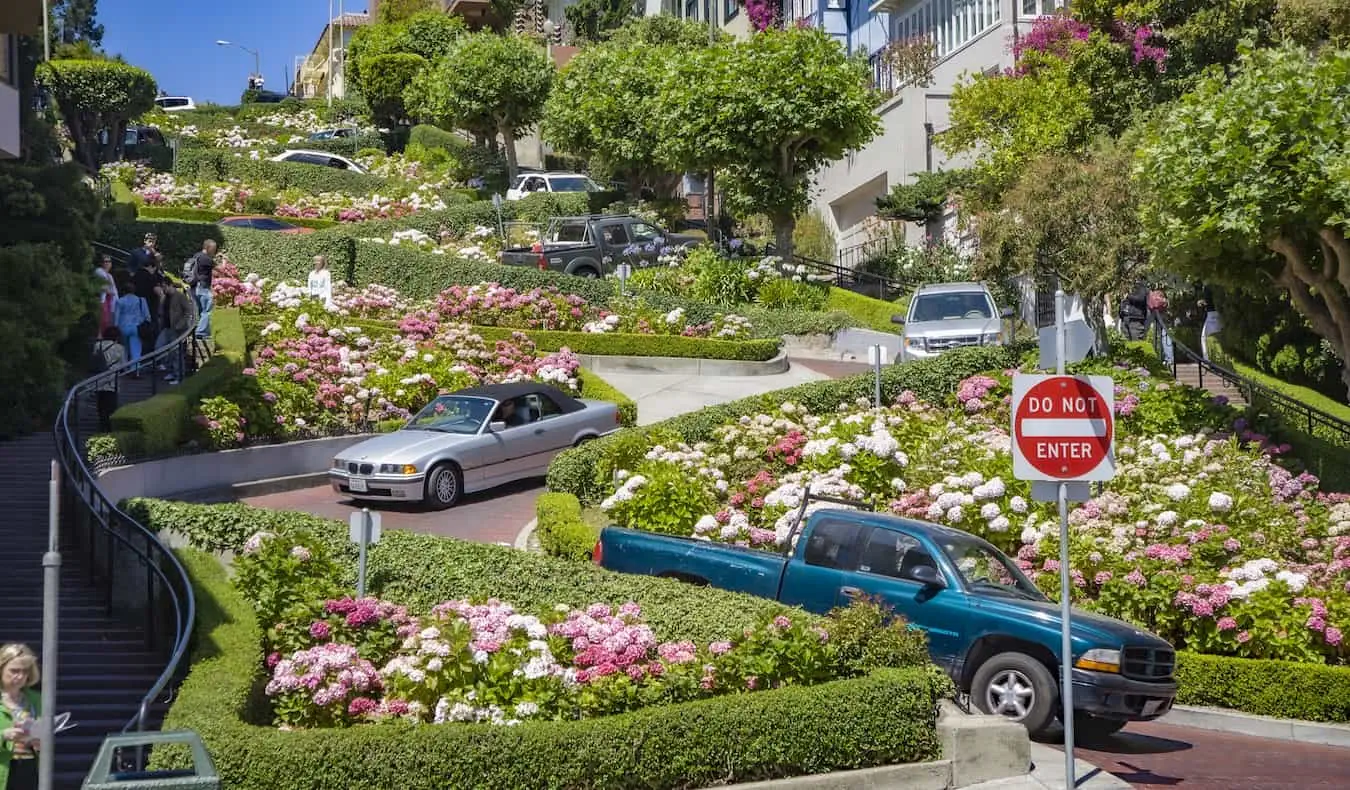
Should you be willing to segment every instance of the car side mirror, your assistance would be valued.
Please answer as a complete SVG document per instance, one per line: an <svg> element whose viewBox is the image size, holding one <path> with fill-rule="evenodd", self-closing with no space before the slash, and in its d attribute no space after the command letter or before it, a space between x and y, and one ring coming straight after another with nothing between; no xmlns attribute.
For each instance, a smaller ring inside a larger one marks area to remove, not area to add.
<svg viewBox="0 0 1350 790"><path fill-rule="evenodd" d="M1015 313L1014 309L1010 307L1004 307L1000 312L1000 317L1004 319L1009 319L1013 317Z"/></svg>
<svg viewBox="0 0 1350 790"><path fill-rule="evenodd" d="M899 325L904 325L906 321L905 316L898 314L893 314L890 319L891 323Z"/></svg>
<svg viewBox="0 0 1350 790"><path fill-rule="evenodd" d="M497 433L506 430L508 424L504 421L493 421L489 423L489 432Z"/></svg>
<svg viewBox="0 0 1350 790"><path fill-rule="evenodd" d="M926 565L920 565L913 568L910 573L911 579L930 587L945 588L947 585L945 581L939 574L935 567Z"/></svg>

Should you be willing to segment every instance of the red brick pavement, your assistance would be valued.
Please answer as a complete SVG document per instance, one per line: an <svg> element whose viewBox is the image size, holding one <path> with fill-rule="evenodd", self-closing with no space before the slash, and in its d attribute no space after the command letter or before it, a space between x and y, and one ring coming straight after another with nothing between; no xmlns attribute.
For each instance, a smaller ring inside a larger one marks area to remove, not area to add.
<svg viewBox="0 0 1350 790"><path fill-rule="evenodd" d="M872 370L872 366L864 362L858 362L794 357L789 360L792 365L799 365L832 378L843 378L868 372Z"/></svg>
<svg viewBox="0 0 1350 790"><path fill-rule="evenodd" d="M1350 787L1350 749L1266 739L1155 723L1129 725L1107 743L1092 749L1075 748L1076 755L1138 788L1178 787L1187 790L1312 790Z"/></svg>
<svg viewBox="0 0 1350 790"><path fill-rule="evenodd" d="M326 486L245 498L240 501L253 506L278 510L290 510L345 521L351 512L366 507L381 513L382 527L402 529L488 543L513 542L517 534L534 516L535 500L544 490L544 482L542 478L521 481L488 491L467 495L453 508L443 511L433 511L398 503L362 502L350 499Z"/></svg>

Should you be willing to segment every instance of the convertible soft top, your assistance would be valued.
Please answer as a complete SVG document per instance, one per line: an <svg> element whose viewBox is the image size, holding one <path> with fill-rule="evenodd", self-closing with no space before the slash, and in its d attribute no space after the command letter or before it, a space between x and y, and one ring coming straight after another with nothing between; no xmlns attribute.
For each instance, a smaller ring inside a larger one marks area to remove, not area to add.
<svg viewBox="0 0 1350 790"><path fill-rule="evenodd" d="M572 413L583 410L586 405L554 387L534 382L513 382L515 383L492 384L466 388L452 393L456 395L473 396L503 401L531 394L540 394L548 397L557 404L562 413Z"/></svg>

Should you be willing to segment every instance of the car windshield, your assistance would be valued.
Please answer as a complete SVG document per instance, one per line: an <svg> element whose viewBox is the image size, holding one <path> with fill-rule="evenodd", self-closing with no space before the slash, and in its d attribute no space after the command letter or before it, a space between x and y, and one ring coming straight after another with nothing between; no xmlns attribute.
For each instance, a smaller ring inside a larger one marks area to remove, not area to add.
<svg viewBox="0 0 1350 790"><path fill-rule="evenodd" d="M550 177L549 182L553 192L579 192L598 191L598 186L588 178L579 176L573 177Z"/></svg>
<svg viewBox="0 0 1350 790"><path fill-rule="evenodd" d="M415 430L426 430L469 435L477 433L494 408L494 401L484 398L448 395L436 398L411 419L405 428Z"/></svg>
<svg viewBox="0 0 1350 790"><path fill-rule="evenodd" d="M992 305L985 293L978 291L935 293L922 295L916 298L912 307L910 322L924 322L965 319L989 319L993 317Z"/></svg>
<svg viewBox="0 0 1350 790"><path fill-rule="evenodd" d="M1044 601L1045 597L1011 560L989 544L974 538L953 536L941 538L937 541L956 568L967 588L978 594L1005 595Z"/></svg>

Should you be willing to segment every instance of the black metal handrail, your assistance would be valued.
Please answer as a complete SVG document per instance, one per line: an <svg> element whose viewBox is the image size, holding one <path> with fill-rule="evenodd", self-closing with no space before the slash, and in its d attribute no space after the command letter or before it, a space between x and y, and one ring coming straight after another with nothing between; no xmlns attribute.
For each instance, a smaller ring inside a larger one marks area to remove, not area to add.
<svg viewBox="0 0 1350 790"><path fill-rule="evenodd" d="M187 572L168 546L151 530L123 511L103 492L85 459L79 421L80 400L111 379L119 392L125 376L149 366L153 383L155 365L175 357L183 364L185 355L198 353L194 341L197 313L195 305L189 298L193 320L187 331L165 346L144 355L134 363L127 361L77 383L68 391L54 426L56 453L62 471L63 511L79 533L77 545L88 554L90 575L104 587L110 614L116 601L123 612L131 608L121 596L137 597L128 583L114 584L118 577L144 569L144 613L147 641L153 650L161 650L165 656L165 668L141 700L136 713L125 725L122 732L143 731L152 705L183 669L196 617L196 600ZM130 257L125 251L96 242L96 250L124 261Z"/></svg>
<svg viewBox="0 0 1350 790"><path fill-rule="evenodd" d="M1306 428L1307 436L1319 436L1319 428L1327 429L1322 435L1330 434L1338 445L1350 447L1350 423L1243 376L1235 371L1208 359L1173 337L1173 358L1170 368L1175 379L1179 360L1186 359L1184 363L1197 365L1198 383L1203 389L1205 372L1239 391L1250 406L1256 406L1258 402L1268 403L1289 420L1292 413L1302 425L1289 427ZM1155 334L1155 349L1160 347L1161 339Z"/></svg>
<svg viewBox="0 0 1350 790"><path fill-rule="evenodd" d="M794 253L791 257L791 262L831 276L833 285L862 294L873 295L882 300L887 301L912 293L921 283L860 270L799 255Z"/></svg>
<svg viewBox="0 0 1350 790"><path fill-rule="evenodd" d="M892 252L892 245L889 237L884 237L877 239L873 239L857 244L842 248L838 251L837 256L838 265L848 269L857 269L878 258L886 256Z"/></svg>

